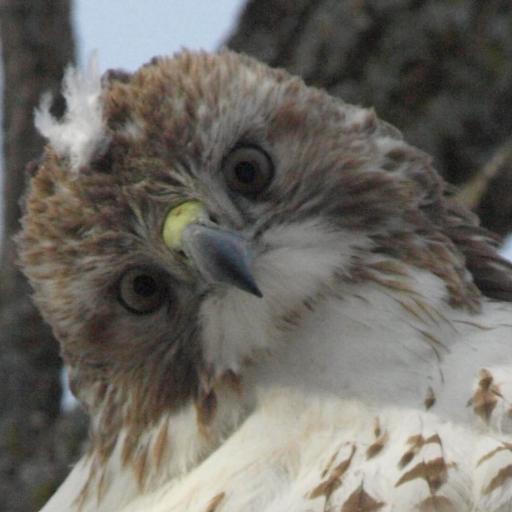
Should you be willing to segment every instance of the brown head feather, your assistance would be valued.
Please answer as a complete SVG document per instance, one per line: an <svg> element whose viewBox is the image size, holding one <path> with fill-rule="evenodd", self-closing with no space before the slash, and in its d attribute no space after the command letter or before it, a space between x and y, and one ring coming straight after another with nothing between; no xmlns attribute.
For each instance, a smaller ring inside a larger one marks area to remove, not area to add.
<svg viewBox="0 0 512 512"><path fill-rule="evenodd" d="M195 400L200 422L206 427L217 416L218 396L202 385L211 380L203 359L198 311L201 300L196 274L184 263L182 255L170 252L161 239L162 220L173 205L192 199L200 199L221 225L236 229L250 226L256 239L272 225L321 216L343 232L363 233L372 244L373 255L383 255L382 261L371 267L362 255L342 277L356 281L370 280L407 294L407 286L395 279L413 266L434 273L445 284L447 302L454 306L477 310L483 294L502 300L512 301L512 266L497 254L497 238L478 226L477 218L452 200L427 155L405 143L396 129L378 119L374 112L345 104L279 70L273 70L251 58L226 51L215 55L184 52L173 58L155 59L135 73L112 72L103 79L101 110L97 147L78 156L75 141L51 139L30 185L18 244L22 266L33 287L36 302L61 343L63 356L70 369L73 389L94 418L91 438L99 460L109 456L122 429L127 429L130 441L123 447L123 459L136 459L135 472L144 473L147 453L137 452L138 440L150 425L159 433L153 452L160 461L166 437L158 423L164 414L172 414ZM225 154L239 143L260 145L275 161L276 173L272 185L253 202L229 194L220 171ZM164 307L147 316L133 315L118 300L120 278L128 269L142 265L155 267L170 290ZM285 330L297 325L297 316L314 309L316 295L300 301L300 309L275 318ZM59 133L63 128L43 117L44 122Z"/></svg>

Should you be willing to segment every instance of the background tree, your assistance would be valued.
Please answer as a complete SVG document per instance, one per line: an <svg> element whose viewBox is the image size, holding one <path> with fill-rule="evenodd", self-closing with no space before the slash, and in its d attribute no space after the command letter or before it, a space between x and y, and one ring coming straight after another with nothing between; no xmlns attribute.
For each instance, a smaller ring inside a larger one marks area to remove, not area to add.
<svg viewBox="0 0 512 512"><path fill-rule="evenodd" d="M511 230L512 213L512 141L512 4L507 0L249 0L227 45L302 76L309 84L321 87L349 102L375 107L380 116L399 127L408 140L434 155L436 167L452 183L462 187L461 198L482 214L486 226L504 233ZM58 484L80 448L86 422L79 413L60 415L59 361L57 347L30 302L26 283L16 269L12 235L17 231L20 211L18 201L25 185L25 164L39 155L43 143L33 129L32 114L43 91L58 91L64 68L74 58L74 48L70 20L70 0L0 0L0 22L4 71L4 152L5 156L4 195L5 222L0 277L0 428L0 511L36 511ZM57 101L54 107L56 114L65 107Z"/></svg>
<svg viewBox="0 0 512 512"><path fill-rule="evenodd" d="M0 278L0 443L0 510L12 512L37 510L68 470L69 458L78 449L65 443L74 437L66 431L67 423L59 418L60 387L58 347L30 301L27 283L16 268L15 253L12 237L18 230L20 213L19 199L24 189L27 163L41 154L43 141L33 128L33 112L44 91L58 91L65 66L74 60L74 46L70 20L70 0L3 0L0 4L0 20L4 81L3 105L4 163L4 218ZM63 107L55 102L55 112Z"/></svg>

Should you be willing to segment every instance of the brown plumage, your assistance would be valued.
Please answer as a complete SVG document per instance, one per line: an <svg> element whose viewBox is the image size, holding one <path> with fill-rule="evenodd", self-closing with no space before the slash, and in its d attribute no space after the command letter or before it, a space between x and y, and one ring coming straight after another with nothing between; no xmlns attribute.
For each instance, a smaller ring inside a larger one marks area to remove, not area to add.
<svg viewBox="0 0 512 512"><path fill-rule="evenodd" d="M418 384L418 409L445 410L437 383L443 360L451 351L441 329L458 321L479 323L487 298L512 301L512 266L497 254L498 238L478 226L478 219L454 201L426 154L404 142L399 132L370 111L345 104L281 70L274 70L250 58L225 51L219 54L184 52L172 58L156 58L135 73L110 72L100 81L69 72L65 88L69 111L61 123L42 108L36 123L50 141L31 181L18 243L22 266L33 287L35 300L61 344L63 358L69 369L72 390L91 416L91 444L75 494L67 489L60 495L87 510L95 498L104 511L113 505L117 476L129 470L137 484L115 503L124 503L198 466L257 411L258 382L286 381L287 363L272 377L256 377L269 361L286 361L287 340L301 339L301 332L330 304L338 304L340 319L353 301L368 309L360 325L396 304L387 324L411 327L415 341L403 353L428 350L435 370L428 378L404 376L418 363L414 357L403 365L404 377L392 369L386 401L391 405L411 407L408 393ZM361 461L379 461L393 444L393 432L383 427L362 450L354 439L349 458L332 462L333 469L306 496L332 501ZM333 374L318 386L348 399L354 397L367 404L381 399L357 386L374 378L357 372L345 382L346 370L337 369L335 356L319 370L311 367L311 380ZM410 469L395 463L397 488L416 478L414 471L433 474L431 503L449 499L436 494L449 480L450 470L441 457ZM362 485L346 491L343 510L388 510L390 496L372 496ZM232 510L233 492L212 487L206 510ZM390 343L387 330L377 348L368 350L381 370L379 351ZM190 207L190 221L177 220L179 205ZM410 461L422 450L410 446ZM319 347L330 332L313 339ZM342 359L348 341L339 341ZM339 340L353 339L341 329ZM299 373L309 382L308 366Z"/></svg>

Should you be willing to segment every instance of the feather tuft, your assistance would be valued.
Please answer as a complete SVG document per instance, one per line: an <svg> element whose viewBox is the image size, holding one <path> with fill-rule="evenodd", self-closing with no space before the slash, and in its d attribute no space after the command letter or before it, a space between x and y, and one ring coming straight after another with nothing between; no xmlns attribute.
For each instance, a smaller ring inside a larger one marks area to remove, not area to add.
<svg viewBox="0 0 512 512"><path fill-rule="evenodd" d="M101 78L97 61L97 55L93 54L89 59L86 70L83 72L71 66L67 69L63 82L62 92L67 104L67 110L62 119L58 119L51 114L50 110L52 99L51 94L44 94L40 106L35 112L35 125L38 130L51 144L59 156L69 158L72 170L76 171L90 162L92 158L104 150L108 142L103 114Z"/></svg>

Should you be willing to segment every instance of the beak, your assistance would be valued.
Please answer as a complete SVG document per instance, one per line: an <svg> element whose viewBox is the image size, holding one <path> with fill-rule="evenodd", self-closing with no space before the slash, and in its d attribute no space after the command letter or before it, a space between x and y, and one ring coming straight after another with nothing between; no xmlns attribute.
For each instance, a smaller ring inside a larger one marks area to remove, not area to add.
<svg viewBox="0 0 512 512"><path fill-rule="evenodd" d="M182 251L194 265L204 279L210 283L225 283L236 287L258 297L263 297L251 273L252 253L248 240L236 232L223 229L212 223L209 219L204 207L197 201L187 201L170 210L165 219L162 234L165 245L172 250Z"/></svg>

